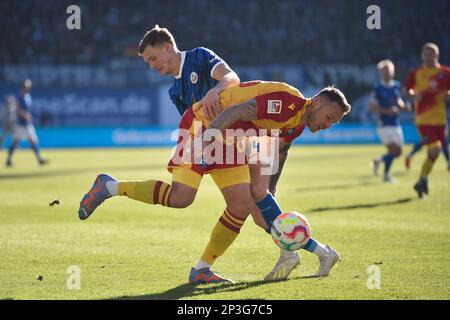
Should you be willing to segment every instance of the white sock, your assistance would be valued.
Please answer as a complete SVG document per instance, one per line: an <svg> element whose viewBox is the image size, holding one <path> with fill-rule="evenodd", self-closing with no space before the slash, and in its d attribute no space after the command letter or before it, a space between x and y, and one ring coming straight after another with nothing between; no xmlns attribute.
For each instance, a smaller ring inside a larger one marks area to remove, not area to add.
<svg viewBox="0 0 450 320"><path fill-rule="evenodd" d="M118 185L119 181L114 181L114 180L112 181L107 181L106 183L106 187L109 193L113 196L117 196L118 192Z"/></svg>
<svg viewBox="0 0 450 320"><path fill-rule="evenodd" d="M318 242L317 241L317 245L313 252L315 254L319 257L321 257L327 255L329 251L326 246Z"/></svg>
<svg viewBox="0 0 450 320"><path fill-rule="evenodd" d="M280 252L281 256L286 257L291 257L296 255L296 252L295 251L291 251L285 250L280 248Z"/></svg>
<svg viewBox="0 0 450 320"><path fill-rule="evenodd" d="M208 263L202 260L199 260L197 264L197 265L193 268L197 270L201 269L206 268L210 269L211 267L212 266Z"/></svg>

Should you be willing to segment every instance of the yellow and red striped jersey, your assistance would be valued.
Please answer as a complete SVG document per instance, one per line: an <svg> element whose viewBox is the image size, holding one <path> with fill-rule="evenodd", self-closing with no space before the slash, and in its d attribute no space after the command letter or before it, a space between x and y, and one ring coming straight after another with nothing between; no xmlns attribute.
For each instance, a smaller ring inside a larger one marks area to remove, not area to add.
<svg viewBox="0 0 450 320"><path fill-rule="evenodd" d="M232 127L246 129L250 127L262 129L277 129L281 130L280 137L285 133L295 132L297 137L303 130L304 126L301 121L307 106L311 104L311 99L304 98L300 91L284 82L253 81L241 83L237 86L227 89L220 93L220 105L222 110L243 103L252 99L256 99L257 105L257 119L249 122L238 122ZM207 127L211 121L205 117L202 106L194 104L193 109L196 116Z"/></svg>
<svg viewBox="0 0 450 320"><path fill-rule="evenodd" d="M440 64L436 67L432 68L421 66L411 71L404 84L406 90L414 89L416 96L421 96L421 100L415 99L414 103L415 109L415 121L417 125L446 125L446 113L445 102L448 90L450 90L450 68Z"/></svg>

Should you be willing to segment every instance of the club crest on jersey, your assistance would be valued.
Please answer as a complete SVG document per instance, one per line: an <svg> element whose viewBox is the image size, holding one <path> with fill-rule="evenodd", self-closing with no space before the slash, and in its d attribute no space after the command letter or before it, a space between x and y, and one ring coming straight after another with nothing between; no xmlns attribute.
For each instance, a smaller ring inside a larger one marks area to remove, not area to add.
<svg viewBox="0 0 450 320"><path fill-rule="evenodd" d="M196 72L192 72L190 75L190 79L192 83L192 84L196 84L198 81L198 76Z"/></svg>
<svg viewBox="0 0 450 320"><path fill-rule="evenodd" d="M280 100L268 100L267 109L267 113L270 114L279 114L281 113L282 105L282 101Z"/></svg>

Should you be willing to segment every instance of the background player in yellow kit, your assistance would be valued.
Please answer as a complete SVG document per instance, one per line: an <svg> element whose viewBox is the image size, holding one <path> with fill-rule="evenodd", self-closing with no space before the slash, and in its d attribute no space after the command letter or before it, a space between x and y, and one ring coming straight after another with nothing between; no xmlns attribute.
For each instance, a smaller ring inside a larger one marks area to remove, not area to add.
<svg viewBox="0 0 450 320"><path fill-rule="evenodd" d="M422 198L429 194L428 183L428 177L438 156L442 148L446 143L445 135L446 121L446 99L450 85L450 68L446 66L439 64L439 49L437 45L433 43L425 43L422 48L422 56L423 64L412 71L409 75L404 84L404 88L406 92L414 97L415 119L415 124L421 136L423 143L427 145L427 157L422 166L420 177L414 187L419 197Z"/></svg>

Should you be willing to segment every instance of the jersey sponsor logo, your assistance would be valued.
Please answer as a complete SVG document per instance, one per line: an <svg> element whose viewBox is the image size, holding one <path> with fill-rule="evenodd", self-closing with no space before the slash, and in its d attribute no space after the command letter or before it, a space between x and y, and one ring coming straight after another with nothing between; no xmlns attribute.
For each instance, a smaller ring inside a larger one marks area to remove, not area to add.
<svg viewBox="0 0 450 320"><path fill-rule="evenodd" d="M198 81L198 76L196 72L192 72L190 76L190 81L191 79L192 84L196 84Z"/></svg>
<svg viewBox="0 0 450 320"><path fill-rule="evenodd" d="M267 113L270 114L279 114L281 113L282 105L282 101L280 100L268 100L267 109Z"/></svg>

